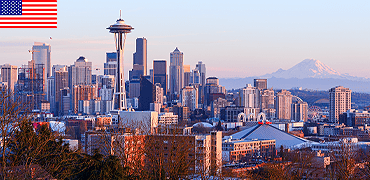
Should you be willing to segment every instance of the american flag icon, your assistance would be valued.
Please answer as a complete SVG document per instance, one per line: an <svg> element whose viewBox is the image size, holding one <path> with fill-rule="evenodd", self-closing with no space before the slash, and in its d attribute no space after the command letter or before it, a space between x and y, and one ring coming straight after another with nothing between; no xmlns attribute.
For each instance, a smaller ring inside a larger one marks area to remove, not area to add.
<svg viewBox="0 0 370 180"><path fill-rule="evenodd" d="M0 0L0 28L57 28L57 0Z"/></svg>

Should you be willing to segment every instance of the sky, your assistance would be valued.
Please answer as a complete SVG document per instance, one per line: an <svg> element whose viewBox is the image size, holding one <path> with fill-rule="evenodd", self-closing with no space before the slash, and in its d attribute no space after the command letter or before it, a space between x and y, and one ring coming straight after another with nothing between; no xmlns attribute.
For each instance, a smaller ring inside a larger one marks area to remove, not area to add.
<svg viewBox="0 0 370 180"><path fill-rule="evenodd" d="M147 37L148 59L148 69L152 69L152 60L157 59L166 59L169 65L169 55L177 46L184 54L184 64L191 65L192 70L199 60L206 64L207 76L215 76L221 78L257 76L276 71L280 68L287 69L307 58L317 59L337 71L355 76L370 78L369 68L370 64L370 0L344 1L339 0L331 1L278 1L232 0L228 1L212 0L197 0L177 1L159 0L155 1L143 0L128 1L124 0L107 0L103 1L91 0L59 0L58 5L58 29L0 29L0 64L8 63L18 66L25 64L31 59L31 54L27 51L32 48L33 42L45 42L52 46L51 63L70 65L80 56L84 56L93 63L94 69L101 68L93 73L102 74L105 60L105 53L115 51L114 38L106 28L118 19L120 9L125 23L131 25L135 28L127 37L124 55L125 76L127 80L128 71L132 68L132 55L135 51L135 39L139 37Z"/></svg>

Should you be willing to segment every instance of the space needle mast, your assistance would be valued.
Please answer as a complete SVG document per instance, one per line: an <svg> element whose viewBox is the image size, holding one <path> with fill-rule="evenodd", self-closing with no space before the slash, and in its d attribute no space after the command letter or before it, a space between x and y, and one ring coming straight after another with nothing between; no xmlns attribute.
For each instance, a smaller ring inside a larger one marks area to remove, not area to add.
<svg viewBox="0 0 370 180"><path fill-rule="evenodd" d="M124 72L123 56L124 52L124 46L126 38L126 34L131 32L132 31L130 30L135 29L129 25L125 24L123 19L121 19L121 10L120 13L120 17L116 22L115 24L109 26L108 28L110 33L114 33L116 49L117 51L117 70L116 74L114 91L113 106L113 110L117 110L120 111L125 110L127 106L126 103L126 93L125 89Z"/></svg>

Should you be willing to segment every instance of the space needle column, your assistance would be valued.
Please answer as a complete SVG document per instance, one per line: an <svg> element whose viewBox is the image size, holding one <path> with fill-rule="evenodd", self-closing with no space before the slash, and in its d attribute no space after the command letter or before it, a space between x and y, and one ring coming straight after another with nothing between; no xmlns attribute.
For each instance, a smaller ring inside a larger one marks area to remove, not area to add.
<svg viewBox="0 0 370 180"><path fill-rule="evenodd" d="M117 20L115 24L109 26L108 28L110 33L114 33L116 49L117 51L117 70L116 74L114 91L113 106L113 110L117 110L120 111L125 110L127 106L126 103L126 93L125 89L124 72L123 56L124 52L124 47L126 38L126 34L131 32L132 31L130 30L135 29L129 25L126 25L122 19L121 18Z"/></svg>

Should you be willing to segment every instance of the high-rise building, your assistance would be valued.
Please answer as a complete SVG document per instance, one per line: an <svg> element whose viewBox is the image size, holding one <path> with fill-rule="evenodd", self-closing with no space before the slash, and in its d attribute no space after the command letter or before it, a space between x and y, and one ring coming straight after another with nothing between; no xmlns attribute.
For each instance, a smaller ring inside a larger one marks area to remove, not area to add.
<svg viewBox="0 0 370 180"><path fill-rule="evenodd" d="M351 109L351 91L349 88L345 88L342 86L338 86L331 88L329 91L329 116L331 122L338 122L340 114L345 112L350 109Z"/></svg>
<svg viewBox="0 0 370 180"><path fill-rule="evenodd" d="M137 38L136 41L136 51L133 55L133 68L130 72L129 70L129 79L130 81L134 79L140 79L140 76L146 76L147 74L147 42L146 38Z"/></svg>
<svg viewBox="0 0 370 180"><path fill-rule="evenodd" d="M130 81L129 86L129 98L138 98L140 95L140 80L136 79L134 79Z"/></svg>
<svg viewBox="0 0 370 180"><path fill-rule="evenodd" d="M12 90L10 91L14 92L14 87L17 82L18 78L18 70L17 66L9 65L10 64L5 64L1 66L1 78L2 82L7 82L8 86L8 90Z"/></svg>
<svg viewBox="0 0 370 180"><path fill-rule="evenodd" d="M57 65L53 65L52 68L52 76L54 76L55 72L56 71L60 71L58 70L62 69L66 68L68 72L68 66L66 65L55 64Z"/></svg>
<svg viewBox="0 0 370 180"><path fill-rule="evenodd" d="M204 86L206 83L206 69L205 64L202 63L202 61L199 61L197 65L196 63L196 69L199 73L200 77L200 81L198 82L202 85L200 86Z"/></svg>
<svg viewBox="0 0 370 180"><path fill-rule="evenodd" d="M182 106L188 107L189 109L189 110L193 111L198 108L198 89L193 87L194 86L185 86L182 90L181 96L181 100Z"/></svg>
<svg viewBox="0 0 370 180"><path fill-rule="evenodd" d="M52 76L47 78L47 87L46 85L47 91L47 95L46 99L49 104L49 108L50 112L54 112L55 98L55 80L54 76Z"/></svg>
<svg viewBox="0 0 370 180"><path fill-rule="evenodd" d="M17 92L16 94L20 100L24 103L26 107L24 108L30 108L27 110L40 109L41 107L41 102L45 100L46 98L45 90L46 84L45 85L46 80L43 79L45 74L45 71L44 64L35 64L35 62L36 61L32 60L28 62L28 65L22 65L18 72L18 81L15 90Z"/></svg>
<svg viewBox="0 0 370 180"><path fill-rule="evenodd" d="M151 69L149 70L150 74L149 72L150 80L151 81L149 82L154 83L154 78L153 69Z"/></svg>
<svg viewBox="0 0 370 180"><path fill-rule="evenodd" d="M149 111L150 109L150 104L155 102L155 90L154 86L148 79L143 76L141 76L140 79L140 87L139 106L139 110L142 111Z"/></svg>
<svg viewBox="0 0 370 180"><path fill-rule="evenodd" d="M159 83L155 83L157 84L154 84L155 92L155 103L157 103L161 105L163 105L164 91L160 84Z"/></svg>
<svg viewBox="0 0 370 180"><path fill-rule="evenodd" d="M78 111L78 109L79 101L84 100L91 100L96 99L96 87L93 85L76 85L73 87L72 106L73 113L77 113Z"/></svg>
<svg viewBox="0 0 370 180"><path fill-rule="evenodd" d="M193 82L191 78L192 78L190 69L190 65L185 65L183 66L184 68L184 86L189 86L192 82L193 84Z"/></svg>
<svg viewBox="0 0 370 180"><path fill-rule="evenodd" d="M68 75L67 66L63 67L65 68L61 68L55 71L54 73L55 85L54 84L55 90L55 94L54 98L55 98L54 102L56 103L52 104L51 102L51 106L55 106L51 109L54 109L54 114L57 116L61 114L62 114L63 109L62 108L62 90L63 90L68 87Z"/></svg>
<svg viewBox="0 0 370 180"><path fill-rule="evenodd" d="M117 53L115 52L107 52L106 55L106 63L104 63L104 75L111 75L116 76L117 68Z"/></svg>
<svg viewBox="0 0 370 180"><path fill-rule="evenodd" d="M200 72L196 69L192 70L192 71L190 75L190 83L194 84L198 84L201 85L201 77Z"/></svg>
<svg viewBox="0 0 370 180"><path fill-rule="evenodd" d="M34 42L34 44L32 48L33 59L35 62L35 64L44 64L45 70L45 75L44 79L46 80L48 76L49 77L52 76L51 71L51 59L50 55L51 51L51 47L49 44L38 42Z"/></svg>
<svg viewBox="0 0 370 180"><path fill-rule="evenodd" d="M254 79L254 87L255 87L260 90L268 89L267 88L267 79Z"/></svg>
<svg viewBox="0 0 370 180"><path fill-rule="evenodd" d="M153 63L153 84L159 83L163 89L165 96L167 93L167 65L166 60L154 60Z"/></svg>
<svg viewBox="0 0 370 180"><path fill-rule="evenodd" d="M174 97L181 94L181 89L182 89L184 85L184 76L183 53L179 51L177 47L176 48L173 52L170 53L170 58L169 77L169 86L170 92Z"/></svg>
<svg viewBox="0 0 370 180"><path fill-rule="evenodd" d="M254 88L251 84L247 84L247 86L241 90L240 94L241 96L241 106L245 107L246 108L259 108L260 100L260 94L259 90L255 87Z"/></svg>
<svg viewBox="0 0 370 180"><path fill-rule="evenodd" d="M106 75L104 76L99 76L101 84L101 89L104 86L106 86L107 89L114 89L115 80L115 76L111 75Z"/></svg>
<svg viewBox="0 0 370 180"><path fill-rule="evenodd" d="M307 103L302 101L302 100L297 98L297 100L292 103L291 106L292 116L291 114L291 119L297 121L302 121L306 122L308 118L308 105Z"/></svg>
<svg viewBox="0 0 370 180"><path fill-rule="evenodd" d="M212 84L219 85L219 79L216 77L210 77L206 79L206 84Z"/></svg>
<svg viewBox="0 0 370 180"><path fill-rule="evenodd" d="M275 102L276 108L276 114L278 119L285 120L290 120L291 118L291 111L292 97L291 92L287 91L283 89L284 90L282 90L276 94L276 104Z"/></svg>
<svg viewBox="0 0 370 180"><path fill-rule="evenodd" d="M88 60L84 57L82 56L78 58L75 63L68 68L69 86L71 90L75 85L88 85L92 84L92 62L88 62Z"/></svg>
<svg viewBox="0 0 370 180"><path fill-rule="evenodd" d="M71 98L70 89L67 87L65 88L61 90L60 89L61 97L61 105L62 103L61 107L61 111L60 115L65 115L69 114L69 113L71 110Z"/></svg>
<svg viewBox="0 0 370 180"><path fill-rule="evenodd" d="M147 74L147 39L143 37L144 38L137 38L136 41L136 51L133 56L133 64L137 64L140 65L140 70L142 71L142 75L146 76Z"/></svg>
<svg viewBox="0 0 370 180"><path fill-rule="evenodd" d="M275 102L274 94L274 90L272 88L270 89L265 89L260 91L260 107L262 112L265 113L266 117L266 118L270 119L274 119L276 115Z"/></svg>
<svg viewBox="0 0 370 180"><path fill-rule="evenodd" d="M262 90L260 96L260 104L261 102L260 108L263 109L273 109L274 107L274 93L273 89L264 89L266 90Z"/></svg>
<svg viewBox="0 0 370 180"><path fill-rule="evenodd" d="M212 102L220 97L223 98L225 98L226 90L224 86L219 85L219 79L216 77L208 77L206 80L206 84L204 88L204 95L203 97L202 95L202 101L205 106L210 106ZM203 98L204 97L204 99Z"/></svg>

